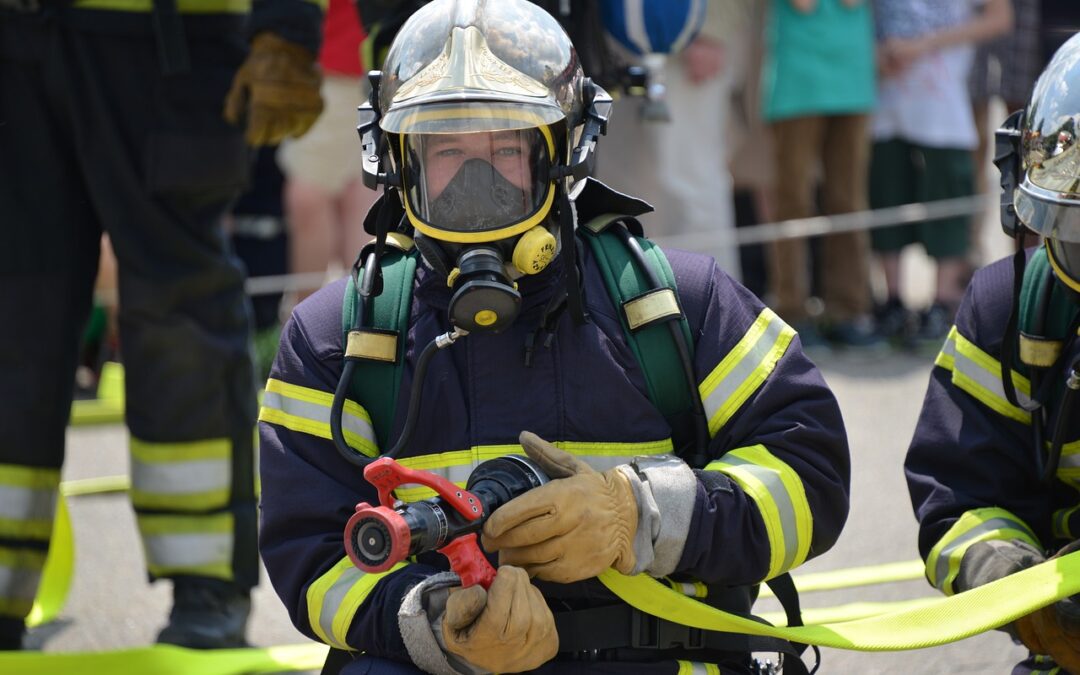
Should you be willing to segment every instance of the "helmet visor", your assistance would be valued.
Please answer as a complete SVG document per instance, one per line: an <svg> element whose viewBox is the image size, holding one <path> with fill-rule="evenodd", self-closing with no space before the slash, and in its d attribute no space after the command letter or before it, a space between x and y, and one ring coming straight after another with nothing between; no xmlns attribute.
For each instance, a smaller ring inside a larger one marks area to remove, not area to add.
<svg viewBox="0 0 1080 675"><path fill-rule="evenodd" d="M1046 238L1075 243L1080 243L1080 194L1047 189L1034 184L1028 179L1015 191L1014 206L1018 217L1028 228Z"/></svg>
<svg viewBox="0 0 1080 675"><path fill-rule="evenodd" d="M405 134L402 138L404 189L407 214L415 227L429 236L450 241L467 242L492 241L526 231L544 219L550 209L554 194L553 184L549 178L553 148L551 132L545 127L523 129L461 133L431 133Z"/></svg>
<svg viewBox="0 0 1080 675"><path fill-rule="evenodd" d="M1046 245L1049 250L1051 263L1060 279L1075 290L1080 290L1080 251L1080 243L1068 242L1055 239L1046 239Z"/></svg>

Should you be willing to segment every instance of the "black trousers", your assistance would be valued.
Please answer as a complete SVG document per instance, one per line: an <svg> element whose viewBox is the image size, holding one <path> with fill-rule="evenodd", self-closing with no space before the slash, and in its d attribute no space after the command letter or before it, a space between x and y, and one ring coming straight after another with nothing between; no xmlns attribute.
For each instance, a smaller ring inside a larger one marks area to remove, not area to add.
<svg viewBox="0 0 1080 675"><path fill-rule="evenodd" d="M228 249L221 218L247 179L247 152L240 131L221 120L222 103L232 77L247 52L241 17L184 17L191 71L163 77L149 15L48 9L34 14L0 13L0 316L5 324L0 333L0 465L55 468L62 464L79 339L90 310L102 231L109 233L119 264L120 337L126 370L126 419L133 437L152 443L179 443L226 438L232 440L230 505L234 526L233 562L235 581L249 587L257 583L256 515L253 468L253 431L256 415L255 383L250 356L250 310L243 289L245 272Z"/></svg>

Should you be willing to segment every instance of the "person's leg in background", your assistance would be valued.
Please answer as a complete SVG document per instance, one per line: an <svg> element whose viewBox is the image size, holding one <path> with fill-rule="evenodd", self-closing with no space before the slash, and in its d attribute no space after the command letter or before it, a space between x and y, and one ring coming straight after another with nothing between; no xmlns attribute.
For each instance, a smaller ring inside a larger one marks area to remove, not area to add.
<svg viewBox="0 0 1080 675"><path fill-rule="evenodd" d="M780 221L815 216L815 186L825 129L825 120L821 117L800 117L773 122L770 126L773 141L775 177L774 217ZM805 347L824 347L823 339L809 314L807 306L810 290L808 241L804 238L774 241L767 248L770 292L773 297L775 311L798 331Z"/></svg>
<svg viewBox="0 0 1080 675"><path fill-rule="evenodd" d="M288 139L281 146L278 159L286 178L284 193L285 212L289 230L290 272L340 274L351 265L364 239L362 219L379 194L363 186L361 179L361 150L356 133L356 109L366 95L364 79L330 74L325 77L322 92L325 103L324 111L310 131L299 139ZM297 293L297 302L310 295L315 289L311 288Z"/></svg>
<svg viewBox="0 0 1080 675"><path fill-rule="evenodd" d="M230 252L222 217L248 179L249 154L240 130L223 122L220 105L231 82L221 75L236 71L247 51L241 19L222 16L184 17L190 57L190 71L170 76L169 86L162 86L153 33L135 34L120 43L107 34L75 33L71 36L69 95L82 103L74 124L85 176L116 253L119 269L120 331L126 377L126 419L131 435L131 498L151 580L166 578L173 580L173 607L158 641L196 648L244 647L251 589L258 583L253 433L256 415L255 382L251 357L251 312L244 290L244 268ZM130 98L130 91L150 92L149 96Z"/></svg>
<svg viewBox="0 0 1080 675"><path fill-rule="evenodd" d="M904 345L910 341L914 329L913 316L902 300L900 282L900 253L904 247L916 241L916 231L913 225L905 224L871 230L871 246L882 268L886 286L886 300L876 310L878 330L884 337ZM873 142L871 150L869 199L871 209L881 209L918 201L915 177L919 170L915 165L916 158L913 147L900 139Z"/></svg>
<svg viewBox="0 0 1080 675"><path fill-rule="evenodd" d="M656 125L658 160L658 181L668 198L667 212L657 209L660 220L678 215L678 225L685 233L731 233L734 227L731 177L727 165L727 142L725 135L730 105L730 77L725 69L711 78L694 81L684 61L697 45L691 44L682 54L669 57L666 67L667 99L672 118L670 123ZM737 280L741 278L737 246L728 245L721 247L712 247L708 252L714 256L722 269Z"/></svg>
<svg viewBox="0 0 1080 675"><path fill-rule="evenodd" d="M864 347L881 343L870 314L872 304L869 274L869 238L864 230L828 235L822 238L821 280L826 318L829 323L827 334L830 341L841 346ZM824 214L829 216L865 210L868 202L868 184L866 176L869 163L868 116L859 114L827 116L824 136L822 198Z"/></svg>
<svg viewBox="0 0 1080 675"><path fill-rule="evenodd" d="M937 345L946 336L962 298L970 270L966 261L970 246L970 216L959 216L920 223L918 227L919 238L929 254L937 263L934 302L921 314L917 340ZM930 202L973 195L974 184L971 152L965 150L920 147L919 151L923 158L923 171L919 187L920 201Z"/></svg>
<svg viewBox="0 0 1080 675"><path fill-rule="evenodd" d="M26 619L36 596L52 530L74 384L79 340L91 308L92 288L97 269L100 228L80 172L72 131L64 112L72 94L65 88L56 26L32 17L5 16L0 22L0 149L0 208L5 224L5 241L0 250L0 310L10 326L0 333L0 441L0 651L22 647Z"/></svg>

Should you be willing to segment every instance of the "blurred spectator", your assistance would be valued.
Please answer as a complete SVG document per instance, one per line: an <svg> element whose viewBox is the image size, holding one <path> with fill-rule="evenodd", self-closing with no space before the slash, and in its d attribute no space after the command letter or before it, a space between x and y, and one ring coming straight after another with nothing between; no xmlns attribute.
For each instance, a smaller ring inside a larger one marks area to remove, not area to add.
<svg viewBox="0 0 1080 675"><path fill-rule="evenodd" d="M770 202L774 185L773 149L768 127L762 119L760 81L766 7L756 0L730 0L728 39L726 43L727 68L731 78L731 95L726 138L729 139L728 165L732 178L735 227L744 227L774 220ZM740 246L738 250L743 285L763 299L768 291L767 263L764 244Z"/></svg>
<svg viewBox="0 0 1080 675"><path fill-rule="evenodd" d="M286 179L283 193L286 219L289 229L289 268L292 273L327 272L332 276L350 267L367 238L361 222L378 194L362 184L360 147L356 131L358 107L366 97L369 89L360 55L360 46L365 36L356 11L350 0L330 0L323 24L323 41L319 57L324 75L321 93L325 103L323 112L310 131L299 139L288 139L280 145L278 160ZM315 289L298 291L296 300L301 300Z"/></svg>
<svg viewBox="0 0 1080 675"><path fill-rule="evenodd" d="M75 374L75 399L95 398L103 364L108 360L117 360L119 355L119 335L117 302L118 292L117 261L107 234L102 234L97 275L94 284L93 302L89 319L84 329L79 352L79 359Z"/></svg>
<svg viewBox="0 0 1080 675"><path fill-rule="evenodd" d="M282 276L288 272L288 250L289 240L282 205L283 176L275 160L278 146L258 148L248 188L233 207L229 221L231 240L237 256L246 266L249 277ZM271 363L277 351L281 327L282 292L268 294L260 293L251 297L254 322L254 350L256 376L261 383L268 377Z"/></svg>
<svg viewBox="0 0 1080 675"><path fill-rule="evenodd" d="M820 184L822 213L832 215L866 209L867 115L874 105L873 33L870 9L864 0L771 0L767 20L765 60L762 77L764 116L770 122L775 155L775 219L784 220L816 216L815 193ZM825 337L840 346L869 346L879 342L873 327L868 266L869 254L865 231L826 235L820 244ZM778 241L770 247L770 284L777 312L798 330L805 347L821 346L824 341L810 315L810 268L806 239Z"/></svg>
<svg viewBox="0 0 1080 675"><path fill-rule="evenodd" d="M873 208L962 197L973 194L972 151L979 145L967 90L975 44L1003 34L1013 25L1011 0L957 0L946 4L931 0L875 0L879 52L879 107L874 117L870 199ZM937 342L946 335L963 292L969 239L969 217L954 217L872 231L872 246L881 258L888 296L878 316L881 330L891 337L907 339L913 330L916 341ZM934 302L920 314L915 328L900 297L900 251L911 243L921 243L937 264Z"/></svg>
<svg viewBox="0 0 1080 675"><path fill-rule="evenodd" d="M975 190L977 194L997 193L999 172L990 165L993 131L1002 120L990 118L990 109L994 99L1001 99L1008 113L1024 107L1030 98L1035 80L1043 68L1040 34L1041 13L1039 0L1012 0L1014 21L1013 30L998 38L977 46L969 84L978 143L974 156ZM967 261L972 269L982 266L985 257L979 249L979 236L986 221L986 213L981 211L969 220L971 246Z"/></svg>
<svg viewBox="0 0 1080 675"><path fill-rule="evenodd" d="M598 177L616 189L644 199L654 206L655 212L641 217L647 236L663 237L694 232L713 232L733 227L731 180L727 165L727 144L725 140L730 93L730 79L725 60L725 43L731 23L725 19L735 3L707 2L705 22L699 33L682 51L667 58L658 75L666 86L666 103L672 119L668 122L643 118L642 111L647 102L639 98L623 97L616 102L599 159ZM721 267L735 278L740 277L738 255L734 246L722 251L713 251ZM624 53L626 61L635 60L632 55Z"/></svg>

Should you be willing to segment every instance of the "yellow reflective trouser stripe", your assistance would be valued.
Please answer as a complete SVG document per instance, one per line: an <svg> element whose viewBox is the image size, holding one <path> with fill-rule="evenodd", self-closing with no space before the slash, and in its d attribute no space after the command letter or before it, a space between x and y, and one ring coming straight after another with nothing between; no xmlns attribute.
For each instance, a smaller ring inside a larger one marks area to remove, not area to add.
<svg viewBox="0 0 1080 675"><path fill-rule="evenodd" d="M217 14L222 13L245 14L250 12L252 0L177 0L177 10L183 14ZM74 6L80 9L88 9L133 12L152 12L153 0L75 0Z"/></svg>
<svg viewBox="0 0 1080 675"><path fill-rule="evenodd" d="M954 593L953 582L958 573L961 560L965 552L973 544L981 541L1022 539L1036 548L1041 548L1037 538L1029 526L1016 516L1001 508L991 507L972 510L964 513L931 549L926 562L926 574L931 584L949 596Z"/></svg>
<svg viewBox="0 0 1080 675"><path fill-rule="evenodd" d="M953 384L999 414L1022 423L1030 424L1030 413L1009 403L1001 381L1001 364L965 337L953 326L934 364L950 371ZM1030 384L1027 379L1013 371L1012 377L1018 401L1024 406L1030 406Z"/></svg>
<svg viewBox="0 0 1080 675"><path fill-rule="evenodd" d="M291 384L271 378L266 385L259 417L260 421L279 425L296 432L304 433L331 440L330 415L333 397L331 393ZM342 414L342 429L344 437L351 447L367 456L376 457L379 453L370 415L359 404L346 399Z"/></svg>
<svg viewBox="0 0 1080 675"><path fill-rule="evenodd" d="M13 617L21 619L28 615L33 605L46 557L46 552L36 550L0 547L0 616Z"/></svg>
<svg viewBox="0 0 1080 675"><path fill-rule="evenodd" d="M736 346L728 353L698 387L709 422L709 432L714 437L727 421L731 419L750 396L758 389L775 367L776 363L785 352L796 332L767 307L760 314Z"/></svg>
<svg viewBox="0 0 1080 675"><path fill-rule="evenodd" d="M366 573L355 567L349 558L345 557L310 585L306 594L309 624L322 641L336 648L348 650L353 649L347 645L347 633L357 610L380 579L407 565L400 562L384 573Z"/></svg>
<svg viewBox="0 0 1080 675"><path fill-rule="evenodd" d="M131 496L133 507L177 511L204 511L223 508L229 503L232 474L232 445L230 439L224 438L174 443L155 443L132 437L130 442L131 462Z"/></svg>
<svg viewBox="0 0 1080 675"><path fill-rule="evenodd" d="M475 446L470 449L403 458L396 461L410 469L427 471L440 476L460 486L464 486L469 476L478 464L484 461L508 455L525 455L521 445L505 445ZM581 459L599 472L616 466L629 463L634 457L667 454L674 451L670 438L657 441L630 443L599 443L568 441L557 441L552 444ZM434 491L426 487L405 485L395 490L394 494L398 499L408 502L425 499L434 495Z"/></svg>
<svg viewBox="0 0 1080 675"><path fill-rule="evenodd" d="M50 535L60 477L60 470L10 465L0 465L0 538L47 541Z"/></svg>
<svg viewBox="0 0 1080 675"><path fill-rule="evenodd" d="M695 662L678 660L678 675L721 675L721 671L716 664Z"/></svg>
<svg viewBox="0 0 1080 675"><path fill-rule="evenodd" d="M234 526L232 514L228 512L202 516L137 514L137 521L143 542L149 571L156 576L169 576L179 574L191 574L231 580L233 576L232 563L234 539Z"/></svg>
<svg viewBox="0 0 1080 675"><path fill-rule="evenodd" d="M706 466L705 470L719 471L728 475L750 496L758 507L765 525L771 550L769 570L766 579L772 578L801 564L807 557L812 536L812 516L802 481L795 471L761 445L733 450Z"/></svg>

